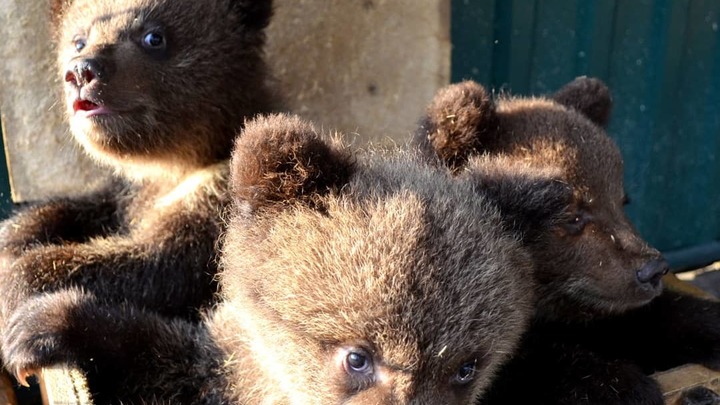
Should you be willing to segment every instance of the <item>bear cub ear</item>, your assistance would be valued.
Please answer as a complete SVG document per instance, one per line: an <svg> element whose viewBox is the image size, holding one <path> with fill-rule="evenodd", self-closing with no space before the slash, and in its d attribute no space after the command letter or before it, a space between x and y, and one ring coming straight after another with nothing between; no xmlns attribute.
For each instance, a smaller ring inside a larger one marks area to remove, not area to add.
<svg viewBox="0 0 720 405"><path fill-rule="evenodd" d="M251 213L261 208L303 202L314 206L318 197L347 184L352 173L354 164L351 154L341 147L322 140L312 125L295 116L277 114L266 116L260 116L246 123L244 131L236 141L231 163L231 188L236 205L243 213Z"/></svg>
<svg viewBox="0 0 720 405"><path fill-rule="evenodd" d="M612 99L609 88L600 80L595 78L583 77L577 78L564 86L554 94L551 98L558 103L565 106L576 110L584 115L601 128L606 128L609 121L610 115L612 108Z"/></svg>
<svg viewBox="0 0 720 405"><path fill-rule="evenodd" d="M231 12L234 12L239 18L242 25L247 28L255 30L261 30L267 27L273 14L273 9L272 0L229 0L230 4Z"/></svg>
<svg viewBox="0 0 720 405"><path fill-rule="evenodd" d="M465 163L470 155L482 152L484 146L493 142L492 138L495 127L495 106L486 90L478 83L471 81L465 81L460 83L447 86L438 92L427 109L426 115L414 137L413 143L425 153L437 157L447 166L453 170L457 169Z"/></svg>

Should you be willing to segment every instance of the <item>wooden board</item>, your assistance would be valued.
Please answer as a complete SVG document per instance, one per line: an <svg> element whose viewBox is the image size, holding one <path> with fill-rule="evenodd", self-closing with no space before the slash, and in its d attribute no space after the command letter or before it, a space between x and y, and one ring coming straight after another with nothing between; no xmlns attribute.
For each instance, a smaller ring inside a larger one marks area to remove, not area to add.
<svg viewBox="0 0 720 405"><path fill-rule="evenodd" d="M42 369L42 374L39 378L43 402L46 405L92 405L88 391L86 381L83 374L79 370L61 366Z"/></svg>
<svg viewBox="0 0 720 405"><path fill-rule="evenodd" d="M720 373L715 371L710 370L699 365L690 364L652 375L659 384L663 392L665 399L667 405L680 405L680 400L683 392L696 387L706 387L716 392L720 392Z"/></svg>

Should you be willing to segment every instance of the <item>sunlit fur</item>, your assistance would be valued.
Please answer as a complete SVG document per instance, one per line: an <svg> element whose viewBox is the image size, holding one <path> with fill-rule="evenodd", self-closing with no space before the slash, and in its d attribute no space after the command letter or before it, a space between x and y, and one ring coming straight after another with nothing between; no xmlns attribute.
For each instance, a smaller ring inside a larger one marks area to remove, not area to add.
<svg viewBox="0 0 720 405"><path fill-rule="evenodd" d="M115 113L89 118L74 113L72 104L79 94L74 86L65 84L66 109L73 135L92 157L134 179L172 175L176 177L228 156L234 136L246 117L271 109L276 101L267 86L269 75L262 58L263 30L270 13L271 1L215 0L209 2L154 0L134 0L127 2L112 0L75 0L60 8L60 19L57 29L58 77L62 80L77 62L89 58L98 61L106 77L84 90L99 104ZM143 34L152 27L161 27L167 42L167 52L158 54L150 53L139 44ZM79 37L87 39L85 47L78 52L73 41Z"/></svg>
<svg viewBox="0 0 720 405"><path fill-rule="evenodd" d="M634 274L644 262L661 257L636 232L623 213L624 194L622 178L623 161L617 147L603 130L609 119L612 104L608 88L597 79L578 78L549 97L524 98L504 95L494 102L480 85L468 82L450 86L437 94L418 133L417 143L432 159L439 157L455 173L536 170L561 180L574 190L565 223L528 245L537 263L536 279L539 285L536 316L513 359L505 366L481 403L486 405L516 403L550 404L659 405L665 403L659 386L646 374L687 363L700 363L720 369L720 304L666 290L648 304L661 291L661 285L651 288L639 288ZM579 212L587 223L580 233L567 230Z"/></svg>
<svg viewBox="0 0 720 405"><path fill-rule="evenodd" d="M522 173L485 194L476 176L459 181L440 168L427 166L415 153L370 151L354 155L338 141L324 141L310 125L294 117L279 115L250 122L237 143L232 166L231 186L234 203L222 254L222 301L200 324L165 320L157 315L120 306L103 306L83 293L72 291L59 299L66 301L66 337L79 335L72 344L83 360L110 364L119 377L109 389L123 402L155 400L165 403L304 404L472 404L490 382L500 364L512 353L532 311L534 285L530 255L521 245L522 234L513 230L497 207L508 199L536 215L514 217L515 222L545 221L546 228L568 200L568 189L546 179ZM343 368L341 354L347 347L361 347L372 356L376 373L370 382L357 387ZM453 376L468 361L477 363L475 378L467 385L453 385ZM72 332L93 325L93 337ZM543 200L528 197L537 193L544 194ZM119 329L132 338L118 337Z"/></svg>
<svg viewBox="0 0 720 405"><path fill-rule="evenodd" d="M415 138L416 144L430 155L437 155L456 172L472 167L492 164L492 159L501 159L541 170L556 170L559 180L572 186L574 197L566 215L568 224L581 212L590 222L580 234L570 234L562 225L544 235L533 250L538 266L536 277L539 284L539 310L549 317L585 317L590 315L618 312L645 304L660 293L661 286L640 285L637 280L637 271L648 262L662 258L660 254L639 236L624 214L623 162L618 148L602 127L607 121L612 103L606 87L590 79L580 79L555 94L564 104L552 97L517 97L503 95L492 101L483 87L473 82L464 82L441 89L435 97Z"/></svg>
<svg viewBox="0 0 720 405"><path fill-rule="evenodd" d="M498 365L513 351L516 334L524 328L526 305L532 301L532 280L526 277L529 257L520 246L519 235L508 231L494 199L478 191L477 178L457 183L443 171L425 166L413 153L366 152L352 159L338 143L320 144L313 128L295 118L278 116L256 121L239 141L234 155L233 186L236 206L223 251L224 271L220 277L227 299L222 308L231 312L230 320L211 324L221 348L239 363L230 370L234 381L258 380L260 389L237 385L237 402L261 402L269 400L296 404L406 403L433 404L472 403L490 381ZM372 353L377 374L375 382L365 389L351 390L345 382L348 378L336 359L339 347L360 346ZM552 191L544 201L527 202L548 208L545 220L554 216L549 207L562 207L566 190L546 181L543 186ZM452 386L452 377L465 361L477 359L477 375L470 386ZM274 194L280 184L286 191L284 199ZM517 186L515 198L528 191ZM335 167L321 166L321 162L334 162ZM227 329L233 318L237 326ZM519 174L514 185L523 183Z"/></svg>

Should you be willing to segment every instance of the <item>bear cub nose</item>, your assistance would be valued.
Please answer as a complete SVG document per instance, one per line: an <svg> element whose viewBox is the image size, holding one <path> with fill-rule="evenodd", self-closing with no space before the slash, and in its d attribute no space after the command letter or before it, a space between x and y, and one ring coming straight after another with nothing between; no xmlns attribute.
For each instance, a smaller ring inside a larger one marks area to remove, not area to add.
<svg viewBox="0 0 720 405"><path fill-rule="evenodd" d="M637 271L637 278L640 283L644 284L649 283L653 286L657 286L664 275L668 273L669 269L667 262L663 259L655 259L648 262Z"/></svg>
<svg viewBox="0 0 720 405"><path fill-rule="evenodd" d="M79 87L87 85L96 79L102 79L104 75L104 72L102 67L98 61L94 59L83 59L74 64L69 67L65 75L65 81L72 83Z"/></svg>

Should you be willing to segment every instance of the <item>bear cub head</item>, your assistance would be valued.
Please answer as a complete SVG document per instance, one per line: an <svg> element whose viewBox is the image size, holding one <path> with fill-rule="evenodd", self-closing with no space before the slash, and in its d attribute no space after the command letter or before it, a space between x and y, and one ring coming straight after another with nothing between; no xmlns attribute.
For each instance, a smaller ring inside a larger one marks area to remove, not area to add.
<svg viewBox="0 0 720 405"><path fill-rule="evenodd" d="M235 135L248 115L273 109L273 97L267 87L267 69L263 61L264 30L272 13L271 0L211 0L202 2L187 0L55 0L52 5L53 28L57 50L57 64L64 91L65 108L73 136L93 158L122 170L128 166L135 170L125 170L131 175L152 174L152 168L183 172L227 158Z"/></svg>
<svg viewBox="0 0 720 405"><path fill-rule="evenodd" d="M517 170L518 166L526 170L550 171L573 189L573 199L565 214L565 221L530 245L537 262L536 278L539 284L539 311L550 317L573 317L612 313L643 305L659 294L662 288L661 277L669 270L660 253L641 238L624 213L624 206L628 200L623 184L623 162L619 149L605 131L613 103L608 89L600 80L582 77L568 84L552 96L527 98L503 95L494 100L482 86L470 81L452 85L438 92L428 109L414 140L421 150L457 172L468 170Z"/></svg>
<svg viewBox="0 0 720 405"><path fill-rule="evenodd" d="M219 329L232 329L217 340L227 353L233 353L234 381L257 381L258 388L248 387L240 402L258 402L335 403L419 403L472 404L490 381L496 369L513 350L531 314L533 298L532 262L513 227L506 224L493 199L504 194L528 203L527 212L546 213L544 220L550 224L569 200L569 188L557 182L519 173L507 187L497 183L486 196L474 178L456 179L443 170L427 165L418 155L405 152L370 151L353 156L339 141L324 141L309 124L295 117L276 115L250 121L237 143L232 162L231 188L235 206L225 239L221 278L225 299L222 311L230 311L232 321L219 322ZM526 198L535 192L543 194L545 199Z"/></svg>

